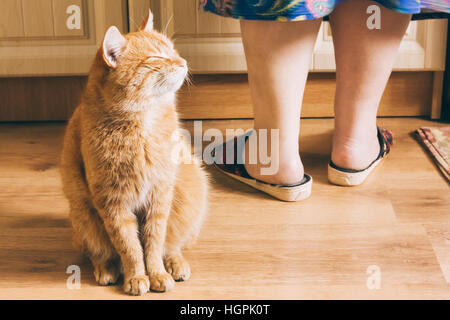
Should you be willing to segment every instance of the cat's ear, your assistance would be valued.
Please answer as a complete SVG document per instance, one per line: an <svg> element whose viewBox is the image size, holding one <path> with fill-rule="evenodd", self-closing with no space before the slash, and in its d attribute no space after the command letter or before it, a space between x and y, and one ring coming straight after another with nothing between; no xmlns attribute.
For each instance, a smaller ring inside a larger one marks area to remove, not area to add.
<svg viewBox="0 0 450 320"><path fill-rule="evenodd" d="M103 58L105 62L109 67L114 68L117 66L117 62L118 58L122 51L127 41L125 38L115 26L111 26L107 31L103 43Z"/></svg>
<svg viewBox="0 0 450 320"><path fill-rule="evenodd" d="M145 31L149 32L153 30L154 28L154 18L152 13L150 9L147 16L144 20L141 25L139 29L141 31Z"/></svg>

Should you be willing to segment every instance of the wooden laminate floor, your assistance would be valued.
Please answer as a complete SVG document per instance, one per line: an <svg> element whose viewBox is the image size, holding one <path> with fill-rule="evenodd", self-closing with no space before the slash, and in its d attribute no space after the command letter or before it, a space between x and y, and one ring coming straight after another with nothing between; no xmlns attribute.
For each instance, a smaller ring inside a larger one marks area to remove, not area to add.
<svg viewBox="0 0 450 320"><path fill-rule="evenodd" d="M197 245L185 253L192 266L192 277L189 281L177 284L174 290L164 294L151 293L136 299L336 299L355 298L370 299L399 298L450 299L450 192L448 185L423 149L410 134L417 127L439 123L412 118L379 119L380 124L394 131L396 138L392 153L361 187L346 188L329 185L326 177L333 124L331 119L302 120L301 151L306 170L314 179L313 194L308 200L296 203L279 202L210 169L211 180L210 211ZM61 191L58 167L64 124L0 124L0 299L129 299L118 286L100 287L95 284L90 263L72 249L67 203ZM229 121L204 121L203 128L250 128L253 122L243 120ZM69 290L66 286L68 265L79 265L81 269L81 290ZM380 289L368 289L368 268L379 269ZM185 122L187 128L192 128L192 122Z"/></svg>

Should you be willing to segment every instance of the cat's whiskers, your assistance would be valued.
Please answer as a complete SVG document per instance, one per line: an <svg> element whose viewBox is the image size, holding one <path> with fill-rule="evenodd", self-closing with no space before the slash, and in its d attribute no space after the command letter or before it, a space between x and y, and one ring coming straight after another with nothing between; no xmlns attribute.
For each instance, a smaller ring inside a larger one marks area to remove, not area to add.
<svg viewBox="0 0 450 320"><path fill-rule="evenodd" d="M187 74L185 80L186 85L189 87L193 85L193 76L190 70L188 68Z"/></svg>

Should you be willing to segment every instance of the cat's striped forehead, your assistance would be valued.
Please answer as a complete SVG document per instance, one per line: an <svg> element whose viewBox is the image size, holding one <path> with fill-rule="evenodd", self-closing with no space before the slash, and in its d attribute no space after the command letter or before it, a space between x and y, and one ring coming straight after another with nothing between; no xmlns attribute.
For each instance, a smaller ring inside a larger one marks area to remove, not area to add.
<svg viewBox="0 0 450 320"><path fill-rule="evenodd" d="M150 56L154 55L165 56L169 57L174 55L175 51L172 42L164 35L159 33L153 32L139 32L133 33L127 36L130 48L129 49L139 56Z"/></svg>

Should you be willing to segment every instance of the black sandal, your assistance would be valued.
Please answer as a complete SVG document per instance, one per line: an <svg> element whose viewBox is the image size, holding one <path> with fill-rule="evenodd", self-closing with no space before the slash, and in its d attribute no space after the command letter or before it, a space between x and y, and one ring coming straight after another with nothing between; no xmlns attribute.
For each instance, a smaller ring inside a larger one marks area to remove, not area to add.
<svg viewBox="0 0 450 320"><path fill-rule="evenodd" d="M254 178L249 175L242 161L238 161L238 156L243 154L241 149L238 153L238 137L235 137L233 141L234 145L234 158L233 163L227 163L226 150L227 150L226 146L231 140L215 148L211 154L214 159L217 151L222 151L222 159L221 163L213 163L216 169L230 177L268 194L277 199L290 202L303 200L309 197L311 193L313 178L309 175L305 174L303 180L298 183L290 185L279 185L267 183ZM242 137L246 140L251 133L251 130Z"/></svg>

